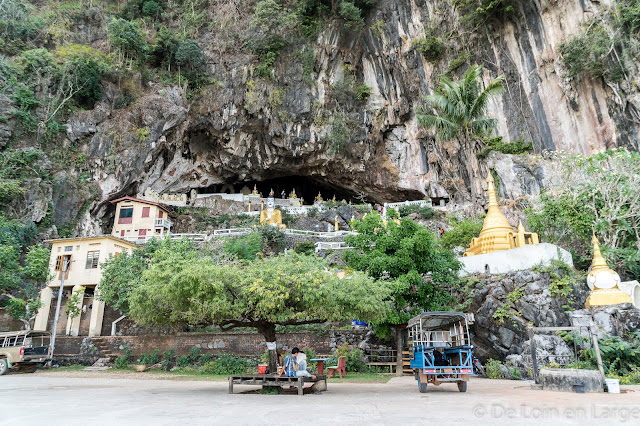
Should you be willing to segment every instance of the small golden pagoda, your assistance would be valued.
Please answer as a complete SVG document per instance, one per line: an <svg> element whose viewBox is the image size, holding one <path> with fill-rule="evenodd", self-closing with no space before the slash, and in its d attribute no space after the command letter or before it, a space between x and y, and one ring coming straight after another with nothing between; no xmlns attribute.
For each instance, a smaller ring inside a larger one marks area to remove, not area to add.
<svg viewBox="0 0 640 426"><path fill-rule="evenodd" d="M319 192L317 196L315 197L315 201L318 202L322 202L323 200L323 198L320 192Z"/></svg>
<svg viewBox="0 0 640 426"><path fill-rule="evenodd" d="M612 305L628 303L633 303L630 295L620 290L619 285L621 281L619 276L615 271L611 270L601 254L598 240L594 233L592 239L594 255L592 262L591 269L587 277L587 285L591 288L591 292L586 301L585 307L607 305Z"/></svg>
<svg viewBox="0 0 640 426"><path fill-rule="evenodd" d="M252 193L253 195L257 195L259 194L257 189L257 185L254 184L254 189L253 187Z"/></svg>
<svg viewBox="0 0 640 426"><path fill-rule="evenodd" d="M477 238L473 238L469 248L464 254L464 256L470 256L495 252L539 243L538 234L525 231L524 227L520 221L517 232L515 232L504 215L500 210L498 205L493 176L489 171L487 178L487 186L489 201L489 207L484 221L482 230Z"/></svg>

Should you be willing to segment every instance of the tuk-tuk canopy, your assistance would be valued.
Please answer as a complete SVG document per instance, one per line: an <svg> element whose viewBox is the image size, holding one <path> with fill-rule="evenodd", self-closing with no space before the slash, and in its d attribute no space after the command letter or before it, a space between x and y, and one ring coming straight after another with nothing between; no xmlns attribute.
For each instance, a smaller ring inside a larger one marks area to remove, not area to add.
<svg viewBox="0 0 640 426"><path fill-rule="evenodd" d="M23 336L34 337L38 337L42 336L47 337L51 335L51 333L47 331L35 330L19 330L21 331L0 332L0 339L7 337L14 337Z"/></svg>
<svg viewBox="0 0 640 426"><path fill-rule="evenodd" d="M461 312L425 312L413 318L407 323L410 328L421 323L422 323L422 330L434 330L447 329L452 325L458 322L466 323L466 315Z"/></svg>

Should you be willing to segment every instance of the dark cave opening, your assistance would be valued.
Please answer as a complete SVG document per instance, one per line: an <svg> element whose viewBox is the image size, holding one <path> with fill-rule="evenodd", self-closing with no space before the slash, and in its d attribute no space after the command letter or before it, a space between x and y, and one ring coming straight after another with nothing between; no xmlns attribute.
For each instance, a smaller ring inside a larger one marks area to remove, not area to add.
<svg viewBox="0 0 640 426"><path fill-rule="evenodd" d="M364 201L353 191L307 176L288 176L262 180L253 180L240 182L230 183L215 184L199 190L200 193L237 193L251 191L256 187L257 191L261 193L266 198L273 188L275 198L282 198L284 192L284 198L287 198L294 188L297 197L303 199L305 205L313 205L315 198L320 192L325 201L331 200L335 194L336 201L344 200L356 204L371 201L366 199Z"/></svg>

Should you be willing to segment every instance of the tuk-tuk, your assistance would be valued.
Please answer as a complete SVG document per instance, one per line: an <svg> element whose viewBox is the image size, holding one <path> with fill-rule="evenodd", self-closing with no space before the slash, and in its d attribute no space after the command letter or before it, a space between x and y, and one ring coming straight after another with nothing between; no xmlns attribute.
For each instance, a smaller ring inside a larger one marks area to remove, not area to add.
<svg viewBox="0 0 640 426"><path fill-rule="evenodd" d="M48 361L50 357L50 339L51 333L46 331L26 330L0 333L0 375L6 374L10 368L31 373L34 372Z"/></svg>
<svg viewBox="0 0 640 426"><path fill-rule="evenodd" d="M467 316L460 312L428 312L419 315L410 320L408 324L409 342L413 349L413 358L410 362L421 393L425 393L427 389L427 382L437 386L443 383L456 383L460 392L466 392L469 376L474 375L472 364L473 360L472 347L469 333Z"/></svg>

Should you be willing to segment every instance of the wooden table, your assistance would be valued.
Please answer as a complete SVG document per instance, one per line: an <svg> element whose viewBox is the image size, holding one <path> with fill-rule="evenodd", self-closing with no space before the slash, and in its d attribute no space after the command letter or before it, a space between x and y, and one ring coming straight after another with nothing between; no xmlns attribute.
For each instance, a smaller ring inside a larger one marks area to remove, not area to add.
<svg viewBox="0 0 640 426"><path fill-rule="evenodd" d="M298 395L303 395L303 387L304 383L314 383L311 387L314 391L327 391L326 378L327 377L318 375L315 380L310 377L297 377L281 376L270 374L248 374L246 375L240 375L228 376L229 388L228 393L233 394L233 389L234 385L276 386L276 387L289 386L293 386L297 387Z"/></svg>
<svg viewBox="0 0 640 426"><path fill-rule="evenodd" d="M309 361L317 362L318 369L317 373L321 376L324 375L324 362L330 360L330 358L316 358L314 359L310 359Z"/></svg>

